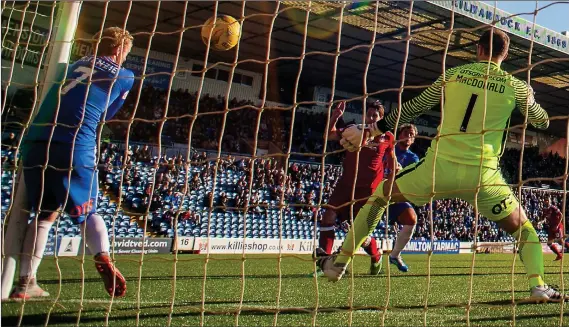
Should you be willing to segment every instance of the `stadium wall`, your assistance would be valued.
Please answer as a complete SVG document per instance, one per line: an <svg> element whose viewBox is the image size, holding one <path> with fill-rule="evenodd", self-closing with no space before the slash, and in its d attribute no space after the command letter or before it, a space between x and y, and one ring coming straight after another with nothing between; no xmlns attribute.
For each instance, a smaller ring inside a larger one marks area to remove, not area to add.
<svg viewBox="0 0 569 327"><path fill-rule="evenodd" d="M520 128L520 130L511 130L508 132L508 136L507 140L506 147L520 149L522 148L522 142L523 132ZM524 142L525 146L538 146L538 139L540 138L538 133L534 132L535 131L526 130L525 134L525 138Z"/></svg>
<svg viewBox="0 0 569 327"><path fill-rule="evenodd" d="M256 103L259 99L259 94L261 89L261 85L263 81L262 74L239 69L235 69L234 79L238 75L246 76L252 79L252 85L248 85L243 83L232 83L229 98L236 98L242 100L248 100ZM220 96L225 97L228 86L228 82L218 79L205 77L202 94L208 94L211 96ZM183 76L178 75L175 89L180 88L187 89L191 92L196 92L199 88L201 81L201 75L185 73ZM183 69L191 70L195 67L203 67L203 61L193 60L189 60L184 63L184 68L179 67L178 70ZM223 65L219 65L209 69L213 71L216 70L226 72L228 76L231 68Z"/></svg>
<svg viewBox="0 0 569 327"><path fill-rule="evenodd" d="M2 88L8 88L8 93L8 97L12 96L18 89L23 88L29 88L35 84L35 77L38 70L34 67L26 65L22 65L19 63L15 63L12 72L12 77L10 80L9 88L8 85L8 80L10 76L10 72L12 65L12 61L2 59L1 61L2 69L1 67L2 84ZM4 47L1 53L3 53L2 58L4 58Z"/></svg>

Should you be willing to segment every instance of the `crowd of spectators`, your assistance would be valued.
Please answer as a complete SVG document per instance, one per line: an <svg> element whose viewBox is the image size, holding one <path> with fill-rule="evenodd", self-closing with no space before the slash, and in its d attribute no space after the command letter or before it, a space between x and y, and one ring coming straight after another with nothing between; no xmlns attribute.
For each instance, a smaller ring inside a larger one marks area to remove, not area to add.
<svg viewBox="0 0 569 327"><path fill-rule="evenodd" d="M146 86L139 94L134 94L127 98L122 110L107 125L112 132L114 139L124 140L128 134L130 141L152 143L157 144L159 135L163 145L173 142L187 144L189 139L193 147L209 150L217 150L220 136L223 130L221 151L238 153L247 152L245 144L255 138L260 141L271 141L285 153L288 149L291 129L293 125L293 135L291 148L292 158L303 160L314 160L322 157L302 154L322 154L326 117L323 113L308 113L298 110L293 117L292 110L266 109L261 112L252 101L232 99L228 101L226 112L226 99L220 96L214 97L206 94L201 97L196 113L196 98L197 94L182 90L173 91L168 95L165 91ZM335 154L327 155L329 163L339 163L342 157ZM338 143L330 142L325 152L332 152L341 148ZM190 140L190 127L192 131Z"/></svg>
<svg viewBox="0 0 569 327"><path fill-rule="evenodd" d="M284 210L296 219L319 220L323 209L317 209L320 198L326 203L341 173L342 152L326 156L324 170L320 165L323 150L327 116L322 113L293 112L289 110L258 110L252 102L232 99L226 104L226 99L205 94L200 98L196 117L196 95L185 91L172 91L169 97L164 91L147 87L138 95L134 91L112 123L108 123L113 139L142 143L129 146L126 150L117 143L105 143L101 145L99 174L101 186L117 195L121 193L118 184L132 190L131 196L122 199L125 209L136 214L155 213L152 225L161 222L173 223L180 205L192 190L202 190L204 195L197 200L204 207L209 207L211 203L219 210L250 210L262 215L266 208L284 201ZM436 239L472 240L475 222L473 209L462 200L451 199L434 202L431 227L430 211L428 206L417 208L418 222L415 237L430 239L431 229ZM565 165L564 158L551 154L544 156L535 148L528 147L524 151L522 179L562 176ZM284 159L258 159L253 164L249 158L235 154L248 155L247 142L258 136L258 140L272 142L283 150L288 150L291 128L293 132L289 167L283 168ZM524 189L522 199L531 220L541 229L545 228L540 216L543 200L549 194L554 194L554 203L560 204L559 193ZM218 161L218 174L230 172L237 176L235 182L227 182L220 192L216 181L216 192L212 192L216 159L194 149L218 150L218 140L223 130L222 152L235 155L224 154ZM506 149L501 161L502 171L508 182L515 184L518 180L520 150ZM15 167L13 154L18 141L16 134L6 134L2 141L2 166L4 170ZM188 161L184 154L168 155L154 149L160 137L163 147L175 143L190 143L193 147ZM480 219L478 228L481 240L498 240L505 235L486 219ZM185 208L177 219L199 222L204 213ZM430 141L419 137L411 150L423 157ZM328 142L326 146L326 153L341 149L337 142ZM524 185L540 186L546 182L554 187L559 185L554 182L537 180ZM155 173L150 174L142 167L154 167ZM396 226L387 226L393 234ZM297 162L298 159L313 162ZM383 222L378 228L385 229Z"/></svg>
<svg viewBox="0 0 569 327"><path fill-rule="evenodd" d="M523 185L530 186L540 186L543 184L548 184L552 186L561 186L561 178L564 174L566 163L565 159L560 156L556 153L540 154L538 147L526 147L523 154L522 171L522 180L538 178L538 180L527 182ZM509 183L516 184L519 182L520 159L521 151L516 149L511 148L505 150L501 160L502 171L506 179ZM548 180L539 180L539 177L558 178L557 182L552 182Z"/></svg>
<svg viewBox="0 0 569 327"><path fill-rule="evenodd" d="M216 184L216 191L212 193L213 179L215 171L215 161L204 152L193 152L188 161L181 155L170 158L152 156L147 145L129 147L126 152L128 157L124 160L125 150L114 144L104 143L101 149L100 162L104 162L99 173L99 178L104 188L113 192L117 196L125 193L120 190L133 190L132 196L123 198L123 206L129 211L140 214L146 213L147 210L155 216L163 217L153 222L157 224L163 221L171 223L185 195L188 197L191 191L202 191L203 196L194 199L193 204L205 208L213 204L217 211L242 211L247 207L250 212L262 213L273 204L282 201L286 204L284 210L297 219L319 219L323 210L316 210L322 182L322 197L325 204L342 171L340 166L327 165L324 169L324 182L320 179L321 169L313 164L292 162L288 170L278 166L276 159L256 159L252 168L252 159L244 157L223 156L218 162L217 175L221 176L231 171L236 178L223 185ZM183 209L180 216L199 221L201 213ZM148 174L147 167L156 167L155 174Z"/></svg>
<svg viewBox="0 0 569 327"><path fill-rule="evenodd" d="M213 97L208 94L203 95L199 101L196 112L197 94L182 90L173 91L168 95L165 91L147 86L140 93L140 100L137 96L130 96L125 103L122 110L113 118L119 122L109 122L108 126L112 130L115 139L125 139L128 134L131 141L157 143L159 135L166 144L173 142L180 143L187 143L191 135L191 144L197 148L217 150L221 131L223 130L223 138L221 150L225 152L241 152L243 145L239 142L243 139L251 139L258 135L259 140L281 142L284 134L281 125L279 114L273 111L267 110L261 116L258 109L253 108L254 102L232 98L227 104L228 111L224 111L226 99L220 96ZM130 119L133 121L129 131L128 127ZM257 123L259 119L259 126L257 132Z"/></svg>

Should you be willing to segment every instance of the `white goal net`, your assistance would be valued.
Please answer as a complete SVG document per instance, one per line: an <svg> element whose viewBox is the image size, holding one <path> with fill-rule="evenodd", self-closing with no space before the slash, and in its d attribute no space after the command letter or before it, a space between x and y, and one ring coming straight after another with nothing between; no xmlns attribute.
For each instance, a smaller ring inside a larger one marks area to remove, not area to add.
<svg viewBox="0 0 569 327"><path fill-rule="evenodd" d="M567 205L569 106L569 36L536 24L543 15L569 17L569 2L534 2L513 14L500 9L500 4L477 1L364 2L336 1L210 1L186 2L164 1L100 2L2 1L2 107L2 298L20 283L19 255L28 223L36 223L42 208L28 210L23 173L35 168L22 165L24 144L44 101L59 101L68 91L71 64L87 56L101 57L101 39L93 36L111 26L130 31L134 46L122 66L134 74L133 86L116 114L96 124L97 211L108 231L111 259L127 280L126 297L109 297L94 266L93 256L81 235L81 225L63 209L50 230L36 281L50 296L2 300L2 325L151 326L157 325L314 326L329 325L380 326L433 325L456 326L566 326L568 320L566 303L528 304L528 278L518 254L523 243L480 214L478 204L452 197L413 207L416 217L415 233L401 253L410 270L403 274L388 259L403 223L390 217L391 206L370 236L377 240L378 252L383 255L381 274L370 275L370 258L360 249L343 280L333 284L319 274L313 251L322 245L322 220L327 211L345 212L351 225L357 214L358 193L356 183L342 190L349 196L340 207L327 204L344 184L339 183L349 161L336 132L366 120L366 111L379 100L387 115L395 113L394 139L399 139L402 123L412 123L418 128L409 149L423 159L432 141L442 138L438 127L445 118L440 103L408 122L402 104L418 96L450 68L477 61L477 42L484 31L494 28L510 35L510 51L501 68L533 88L535 100L549 113L550 129L538 130L517 110L505 129L499 170L515 193L539 237L544 254L544 278L560 292L567 292L567 234L564 227ZM214 43L224 29L202 30L210 17L237 20L239 36L233 48L221 51L233 41ZM370 147L358 149L353 166L359 179L370 167L360 164ZM339 249L348 230L339 224L332 229L333 252ZM96 89L99 82L90 71L71 82ZM558 225L552 226L546 200L561 211ZM36 181L44 199L56 188L45 180ZM340 120L336 114L339 103L346 103ZM461 192L477 195L481 186ZM39 168L48 173L53 167L46 163ZM74 169L64 172L72 178Z"/></svg>

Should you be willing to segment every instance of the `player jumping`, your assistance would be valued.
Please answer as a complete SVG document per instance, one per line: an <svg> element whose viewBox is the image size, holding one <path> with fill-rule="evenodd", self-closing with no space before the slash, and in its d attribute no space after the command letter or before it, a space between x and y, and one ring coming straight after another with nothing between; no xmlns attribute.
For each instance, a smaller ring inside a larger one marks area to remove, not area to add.
<svg viewBox="0 0 569 327"><path fill-rule="evenodd" d="M479 40L477 50L477 63L463 65L449 69L417 97L403 104L399 122L408 122L441 102L442 119L438 131L438 137L433 140L425 158L400 171L395 179L383 181L366 204L360 210L349 233L338 254L322 258L318 262L325 275L331 280L336 281L341 279L353 255L376 225L386 209L388 202L410 202L416 205L423 205L432 200L457 197L476 204L481 214L494 221L504 230L520 241L519 253L528 277L531 299L537 301L561 301L569 298L544 282L543 253L539 238L518 200L502 176L498 166L511 114L516 107L536 128L545 129L549 126L548 115L534 99L531 87L500 68L502 61L507 57L510 40L506 33L494 28L483 33ZM350 151L357 150L366 138L381 135L395 126L399 112L393 111L385 119L377 123L347 128L342 135L341 144Z"/></svg>
<svg viewBox="0 0 569 327"><path fill-rule="evenodd" d="M68 67L65 85L53 85L42 104L25 140L22 153L24 170L23 176L28 204L25 209L36 213L36 218L27 226L20 262L20 281L9 297L19 299L49 296L36 282L36 274L45 250L50 229L58 217L62 208L80 227L82 236L94 257L96 268L103 280L106 290L111 296L120 297L126 294L126 280L113 264L109 254L110 248L108 232L103 218L96 213L98 190L98 176L96 164L97 133L100 121L111 119L121 107L134 83L134 75L131 71L121 67L132 47L133 38L129 32L117 27L110 27L95 35L94 39L100 39L97 57L92 56L84 57Z"/></svg>
<svg viewBox="0 0 569 327"><path fill-rule="evenodd" d="M557 256L554 261L562 260L563 253L556 245L557 242L561 246L564 238L563 230L564 232L564 225L562 219L562 212L555 206L551 204L551 200L549 197L544 200L544 208L542 214L547 223L548 227L548 241L547 243L549 247ZM569 249L569 243L566 239L565 243L565 247Z"/></svg>
<svg viewBox="0 0 569 327"><path fill-rule="evenodd" d="M349 204L352 199L352 191L355 181L354 199L364 199L353 203L354 217L366 202L368 197L372 195L374 190L383 178L383 159L385 153L392 153L394 135L390 132L383 135L379 135L373 139L374 144L362 148L359 154L359 161L357 161L357 152L347 152L343 164L343 173L327 203L338 209L327 208L323 215L320 225L319 246L327 254L331 254L335 237L336 222L338 219L339 227L349 229L350 213L351 208ZM381 270L381 255L378 248L376 239L368 234L362 246L370 258L370 274L375 275L379 274ZM342 130L336 127L338 120L343 116L346 103L341 101L330 117L329 140L340 140ZM372 124L382 119L384 115L384 109L380 102L376 101L368 106L365 118L366 124ZM357 181L355 171L356 163L358 172Z"/></svg>

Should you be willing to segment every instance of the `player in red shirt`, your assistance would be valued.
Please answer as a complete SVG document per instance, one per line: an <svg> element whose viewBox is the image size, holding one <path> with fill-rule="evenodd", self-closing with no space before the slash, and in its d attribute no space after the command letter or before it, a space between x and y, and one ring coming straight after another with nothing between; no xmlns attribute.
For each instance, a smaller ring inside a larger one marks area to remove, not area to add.
<svg viewBox="0 0 569 327"><path fill-rule="evenodd" d="M350 203L352 199L352 191L355 183L355 187L353 199L361 199L353 204L353 216L354 218L383 178L383 158L386 153L393 155L394 135L389 132L376 138L366 146L362 147L357 160L357 152L347 152L343 162L343 173L327 203L334 208L326 208L320 224L319 247L324 250L327 254L331 254L335 237L336 222L338 218L339 225L344 229L349 228L350 214ZM381 270L381 257L375 238L369 236L362 246L371 258L370 274L377 275ZM332 114L330 121L329 140L341 140L342 129L336 129L336 124L345 111L345 102L340 102ZM373 123L382 119L384 115L384 107L377 101L369 105L366 114L366 123ZM356 177L356 162L358 168ZM394 160L388 160L391 164Z"/></svg>
<svg viewBox="0 0 569 327"><path fill-rule="evenodd" d="M548 227L548 245L553 252L557 255L555 261L561 260L563 256L563 252L559 250L555 243L562 244L564 237L564 225L562 219L562 212L555 206L551 204L551 198L546 198L544 202L544 208L542 211L543 218L546 220ZM565 240L565 247L569 249L569 242Z"/></svg>

